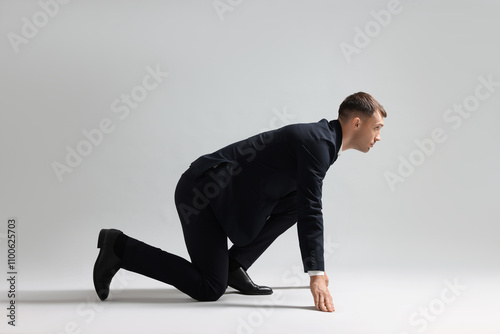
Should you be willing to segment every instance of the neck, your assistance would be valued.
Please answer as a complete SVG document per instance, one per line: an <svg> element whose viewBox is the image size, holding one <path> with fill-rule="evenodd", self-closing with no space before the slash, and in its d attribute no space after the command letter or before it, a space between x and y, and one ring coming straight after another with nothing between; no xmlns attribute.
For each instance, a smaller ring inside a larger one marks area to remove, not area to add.
<svg viewBox="0 0 500 334"><path fill-rule="evenodd" d="M340 117L339 119L338 119L342 129L342 151L344 151L350 149L351 149L350 142L351 135L350 134L346 125Z"/></svg>

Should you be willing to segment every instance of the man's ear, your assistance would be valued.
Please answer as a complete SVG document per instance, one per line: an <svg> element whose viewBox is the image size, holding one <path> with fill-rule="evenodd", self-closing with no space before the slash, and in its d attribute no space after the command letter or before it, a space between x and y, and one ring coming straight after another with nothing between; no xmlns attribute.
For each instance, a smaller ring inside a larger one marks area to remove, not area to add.
<svg viewBox="0 0 500 334"><path fill-rule="evenodd" d="M351 123L353 127L353 131L354 129L355 131L359 129L361 124L361 119L359 117L355 117L352 119L352 123Z"/></svg>

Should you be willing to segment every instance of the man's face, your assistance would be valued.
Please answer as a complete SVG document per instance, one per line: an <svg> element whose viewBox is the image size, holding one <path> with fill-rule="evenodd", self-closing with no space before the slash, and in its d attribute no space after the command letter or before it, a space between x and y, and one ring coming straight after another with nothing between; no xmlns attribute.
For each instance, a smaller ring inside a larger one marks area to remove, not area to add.
<svg viewBox="0 0 500 334"><path fill-rule="evenodd" d="M354 142L354 148L362 152L368 152L373 146L376 142L381 140L380 135L380 131L384 124L383 122L383 118L380 112L376 111L371 117L367 118L360 118L359 123L357 127Z"/></svg>

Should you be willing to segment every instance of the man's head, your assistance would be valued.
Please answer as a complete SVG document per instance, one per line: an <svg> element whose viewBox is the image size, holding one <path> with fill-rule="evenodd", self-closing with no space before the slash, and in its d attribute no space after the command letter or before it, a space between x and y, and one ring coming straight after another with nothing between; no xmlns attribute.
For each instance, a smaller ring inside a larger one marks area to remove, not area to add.
<svg viewBox="0 0 500 334"><path fill-rule="evenodd" d="M382 119L388 116L384 108L369 94L362 92L358 92L347 97L342 103L339 108L339 120L342 127L343 137L342 150L355 149L364 152L368 152L375 142L380 141L380 131L384 124Z"/></svg>

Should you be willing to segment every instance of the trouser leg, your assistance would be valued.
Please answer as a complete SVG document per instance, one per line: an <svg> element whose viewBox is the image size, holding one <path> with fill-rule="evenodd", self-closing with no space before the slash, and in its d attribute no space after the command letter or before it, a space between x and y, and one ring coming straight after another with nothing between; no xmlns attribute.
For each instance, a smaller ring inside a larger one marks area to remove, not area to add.
<svg viewBox="0 0 500 334"><path fill-rule="evenodd" d="M296 193L293 192L279 200L263 227L255 239L245 246L232 246L229 251L229 258L240 264L246 271L263 253L274 241L277 237L283 233L296 223L297 219L296 202Z"/></svg>
<svg viewBox="0 0 500 334"><path fill-rule="evenodd" d="M208 206L196 214L191 214L187 220L186 215L181 213L179 208L181 204L192 205L193 190L195 183L193 179L185 173L181 178L176 189L175 200L182 226L186 245L192 262L190 262L180 257L134 239L127 240L123 258L123 268L172 285L181 291L198 300L216 300L225 292L227 285L228 259L227 237L211 210Z"/></svg>

